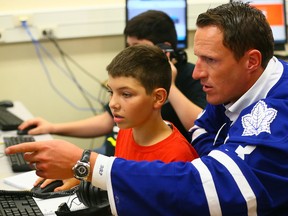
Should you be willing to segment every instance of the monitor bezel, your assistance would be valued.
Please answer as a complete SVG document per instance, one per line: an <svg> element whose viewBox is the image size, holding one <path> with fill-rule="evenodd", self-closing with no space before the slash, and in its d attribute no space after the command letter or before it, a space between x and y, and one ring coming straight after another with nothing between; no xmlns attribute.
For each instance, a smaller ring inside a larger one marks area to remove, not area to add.
<svg viewBox="0 0 288 216"><path fill-rule="evenodd" d="M187 12L188 14L188 9L187 0L180 0L183 1L185 4L184 10L185 24L185 36L186 34L185 40L179 40L178 37L178 33L176 28L177 36L177 49L179 50L183 50L188 48L188 17ZM128 12L129 8L127 6L129 1L134 1L132 0L125 0L125 26L128 20ZM161 10L161 8L156 8L158 9L152 8L151 9L163 11L166 13L165 10ZM128 45L125 42L126 46ZM148 1L153 1L151 0L150 0ZM156 0L158 1L160 0ZM148 8L147 10L149 10Z"/></svg>

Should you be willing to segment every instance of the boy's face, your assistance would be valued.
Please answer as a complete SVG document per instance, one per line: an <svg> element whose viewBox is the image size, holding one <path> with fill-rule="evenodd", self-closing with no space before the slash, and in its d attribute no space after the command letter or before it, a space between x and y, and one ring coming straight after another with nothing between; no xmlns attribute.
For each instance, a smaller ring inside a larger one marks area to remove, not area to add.
<svg viewBox="0 0 288 216"><path fill-rule="evenodd" d="M118 77L114 78L109 75L107 86L110 92L110 99L109 106L114 117L114 120L118 127L122 129L142 127L149 121L153 115L154 105L153 95L147 95L144 87L135 78L129 77Z"/></svg>

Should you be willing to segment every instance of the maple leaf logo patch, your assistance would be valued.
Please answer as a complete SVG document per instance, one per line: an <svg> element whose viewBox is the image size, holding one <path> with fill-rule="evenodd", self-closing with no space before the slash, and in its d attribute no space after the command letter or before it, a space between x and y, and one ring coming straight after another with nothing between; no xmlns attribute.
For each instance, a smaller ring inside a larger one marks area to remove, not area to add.
<svg viewBox="0 0 288 216"><path fill-rule="evenodd" d="M253 108L250 114L247 114L242 117L242 125L244 129L242 136L247 136L258 135L262 132L266 132L271 134L270 127L270 125L277 115L277 110L276 110L272 108L268 108L266 103L263 101L259 101Z"/></svg>

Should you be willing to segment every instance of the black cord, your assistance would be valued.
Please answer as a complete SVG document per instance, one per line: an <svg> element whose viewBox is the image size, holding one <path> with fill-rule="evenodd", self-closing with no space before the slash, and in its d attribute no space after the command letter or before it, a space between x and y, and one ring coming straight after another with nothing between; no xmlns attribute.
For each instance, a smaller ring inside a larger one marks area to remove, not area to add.
<svg viewBox="0 0 288 216"><path fill-rule="evenodd" d="M72 62L83 72L88 76L97 82L97 83L106 88L106 86L96 77L92 74L86 70L70 56L62 50L62 49L59 45L56 39L53 35L53 34L47 32L45 33L44 31L44 35L57 47L57 49L61 50L61 52L66 57Z"/></svg>
<svg viewBox="0 0 288 216"><path fill-rule="evenodd" d="M47 199L61 197L66 196L70 196L74 194L75 194L78 189L78 187L74 187L72 188L64 191L52 192L47 192L43 193L35 192L30 191L32 196L36 198Z"/></svg>
<svg viewBox="0 0 288 216"><path fill-rule="evenodd" d="M28 190L0 190L0 194L2 195L6 195L27 196L31 196L36 198L47 199L61 197L65 196L69 196L75 194L78 189L78 187L74 187L68 190L56 192L47 192L43 193L35 192Z"/></svg>
<svg viewBox="0 0 288 216"><path fill-rule="evenodd" d="M54 37L49 34L46 34L47 38L52 42L58 51L64 64L72 79L76 85L79 91L83 97L86 101L87 103L94 115L96 115L96 111L91 102L87 96L81 85L79 83L75 75L69 66L66 60L67 55L68 56L60 47L58 43ZM80 67L79 63L78 65L73 59L73 63L76 64L77 64L78 67ZM73 58L69 57L69 61L70 60ZM99 82L99 80L96 81Z"/></svg>
<svg viewBox="0 0 288 216"><path fill-rule="evenodd" d="M58 50L60 54L64 56L70 61L87 76L93 80L97 83L102 87L101 90L104 90L104 94L103 91L99 91L99 95L98 98L101 98L100 102L103 101L103 96L102 96L103 94L105 98L106 99L106 95L108 88L107 90L106 84L102 82L96 77L85 69L78 63L69 55L65 52L64 51L60 46L56 38L52 36L50 35L52 34L46 34L46 36L55 46ZM101 103L102 107L103 105L103 109L104 111L104 106L106 105L106 100L105 100L105 102Z"/></svg>
<svg viewBox="0 0 288 216"><path fill-rule="evenodd" d="M50 53L39 43L39 41L34 38L28 26L27 25L26 21L22 21L22 26L30 37L33 44L34 45L37 56L38 57L42 67L48 79L49 83L54 91L65 101L73 107L79 109L87 110L87 108L83 108L79 107L71 101L63 94L62 94L54 84L52 78L50 74L50 72L45 64L40 51L43 51L48 57L55 65L56 66L64 72L67 72L66 70L64 71L63 70L54 59ZM75 81L73 80L72 79L70 75L66 73L67 74L64 74L70 76L67 78L71 79L75 84ZM89 112L91 110L90 106L89 108ZM96 99L97 102L101 103Z"/></svg>

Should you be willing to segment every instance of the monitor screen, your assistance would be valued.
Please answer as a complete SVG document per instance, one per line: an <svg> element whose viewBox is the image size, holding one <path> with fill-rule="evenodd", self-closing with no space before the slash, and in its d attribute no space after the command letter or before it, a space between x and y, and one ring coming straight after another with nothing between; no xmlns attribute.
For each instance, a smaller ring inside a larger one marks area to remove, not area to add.
<svg viewBox="0 0 288 216"><path fill-rule="evenodd" d="M156 10L160 10L164 12L170 16L173 20L174 21L177 34L177 48L180 49L184 49L188 47L187 39L188 35L187 30L187 1L185 0L130 0L126 0L126 22L132 18L133 17L141 13L151 9Z"/></svg>
<svg viewBox="0 0 288 216"><path fill-rule="evenodd" d="M275 50L285 50L285 44L287 41L286 17L285 4L285 0L241 0L244 2L249 2L251 6L252 5L261 10L265 15L271 27L273 33L275 46Z"/></svg>

